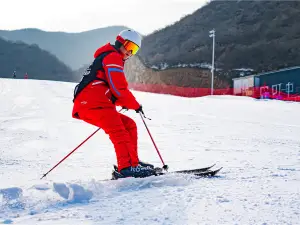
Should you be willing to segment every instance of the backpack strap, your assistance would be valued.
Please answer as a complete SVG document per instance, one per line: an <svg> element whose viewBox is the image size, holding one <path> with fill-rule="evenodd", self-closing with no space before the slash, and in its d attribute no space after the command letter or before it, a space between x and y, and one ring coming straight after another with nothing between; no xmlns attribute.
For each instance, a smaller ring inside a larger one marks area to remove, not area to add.
<svg viewBox="0 0 300 225"><path fill-rule="evenodd" d="M73 101L74 103L75 99L78 95L87 85L95 80L99 80L104 82L105 84L109 86L107 80L103 79L97 77L97 71L99 70L104 72L103 64L102 64L104 57L113 52L115 51L106 51L108 52L104 52L97 57L93 62L86 70L83 75L83 77L79 84L76 85L74 91L74 96Z"/></svg>

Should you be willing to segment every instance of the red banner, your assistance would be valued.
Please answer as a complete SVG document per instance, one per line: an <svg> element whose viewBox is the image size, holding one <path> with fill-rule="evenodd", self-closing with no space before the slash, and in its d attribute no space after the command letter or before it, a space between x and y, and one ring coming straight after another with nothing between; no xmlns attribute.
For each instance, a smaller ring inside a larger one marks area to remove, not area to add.
<svg viewBox="0 0 300 225"><path fill-rule="evenodd" d="M168 85L154 84L144 84L130 83L129 85L130 89L146 92L163 94L167 94L184 97L201 97L206 96L211 94L211 88L201 88L181 87ZM254 88L250 88L243 90L241 90L239 94L234 94L240 96L247 96L259 99L259 98L264 99L275 99L289 101L296 101L300 102L300 94L295 94L280 92L276 92L276 90L273 90L268 87L258 87ZM214 89L213 94L216 95L235 95L232 93L236 93L233 88L227 88L223 89Z"/></svg>

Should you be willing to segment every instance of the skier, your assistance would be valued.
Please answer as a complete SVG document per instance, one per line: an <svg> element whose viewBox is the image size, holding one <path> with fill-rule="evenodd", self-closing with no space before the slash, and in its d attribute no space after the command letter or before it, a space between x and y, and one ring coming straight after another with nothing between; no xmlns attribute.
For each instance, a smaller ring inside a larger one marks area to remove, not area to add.
<svg viewBox="0 0 300 225"><path fill-rule="evenodd" d="M74 104L72 114L73 118L79 119L96 126L102 128L109 137L114 146L117 160L119 173L126 177L147 177L155 174L153 165L140 161L138 157L137 136L137 127L135 122L130 118L116 111L116 106L120 106L124 108L134 110L138 113L143 113L142 107L128 88L128 84L123 70L125 61L137 53L141 45L142 38L138 33L133 30L123 30L117 37L114 45L108 43L95 51L94 56L94 61L85 72L82 80L76 87L74 91Z"/></svg>

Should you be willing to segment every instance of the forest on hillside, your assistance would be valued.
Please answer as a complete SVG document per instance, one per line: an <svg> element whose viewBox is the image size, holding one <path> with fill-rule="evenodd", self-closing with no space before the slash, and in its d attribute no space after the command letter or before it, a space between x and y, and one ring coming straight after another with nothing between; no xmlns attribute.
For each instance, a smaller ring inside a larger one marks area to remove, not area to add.
<svg viewBox="0 0 300 225"><path fill-rule="evenodd" d="M145 64L149 67L164 65L173 66L180 64L211 63L212 53L212 38L209 37L209 31L214 28L216 32L216 46L215 51L216 67L226 70L230 70L240 68L251 68L256 71L264 71L273 70L285 67L300 65L300 1L245 1L212 1L192 14L185 17L179 21L163 29L157 31L144 38L143 42L143 46L139 54Z"/></svg>
<svg viewBox="0 0 300 225"><path fill-rule="evenodd" d="M72 70L53 55L46 51L41 49L36 45L30 45L20 42L13 42L4 40L0 38L0 77L9 78L13 77L13 72L16 71L16 78L24 78L24 76L27 72L29 78L33 79L50 80L71 81L75 80Z"/></svg>

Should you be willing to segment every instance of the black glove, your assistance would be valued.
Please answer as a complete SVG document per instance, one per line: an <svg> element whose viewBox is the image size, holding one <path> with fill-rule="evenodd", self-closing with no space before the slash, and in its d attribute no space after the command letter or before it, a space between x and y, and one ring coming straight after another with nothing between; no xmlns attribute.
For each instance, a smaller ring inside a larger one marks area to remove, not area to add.
<svg viewBox="0 0 300 225"><path fill-rule="evenodd" d="M138 109L135 110L137 114L138 113L142 113L144 116L143 108L142 110L142 105L140 105Z"/></svg>
<svg viewBox="0 0 300 225"><path fill-rule="evenodd" d="M142 105L140 105L138 109L134 110L137 112L135 113L141 113L142 116L147 119L152 120L150 118L146 117L142 108Z"/></svg>

